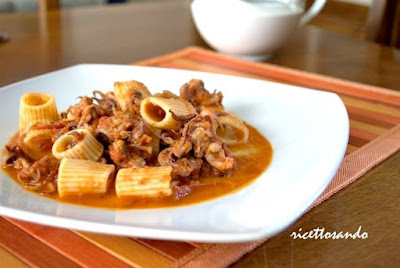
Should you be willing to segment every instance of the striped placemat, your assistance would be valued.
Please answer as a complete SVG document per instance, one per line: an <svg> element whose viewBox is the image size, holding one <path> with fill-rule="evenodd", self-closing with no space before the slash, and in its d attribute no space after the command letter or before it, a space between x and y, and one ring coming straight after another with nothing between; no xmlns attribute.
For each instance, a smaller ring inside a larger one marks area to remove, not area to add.
<svg viewBox="0 0 400 268"><path fill-rule="evenodd" d="M258 241L247 243L225 244L213 244L149 240L72 231L39 225L8 218L0 218L0 267L24 267L28 266L49 267L57 266L76 267L82 266L121 267L133 266L138 267L221 267L229 265L265 241ZM136 63L142 65L184 69L236 75L308 87L338 93L347 107L350 119L350 137L346 156L336 176L330 185L313 206L317 205L355 180L369 169L389 156L400 148L400 126L395 127L400 123L400 94L380 88L312 74L267 64L254 63L222 55L203 49L192 47L172 54Z"/></svg>

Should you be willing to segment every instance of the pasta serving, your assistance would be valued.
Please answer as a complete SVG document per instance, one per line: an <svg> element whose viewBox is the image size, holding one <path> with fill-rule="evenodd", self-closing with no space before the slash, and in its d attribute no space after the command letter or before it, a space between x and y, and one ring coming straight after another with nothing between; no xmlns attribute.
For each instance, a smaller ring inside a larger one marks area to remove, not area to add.
<svg viewBox="0 0 400 268"><path fill-rule="evenodd" d="M267 140L253 128L247 125L234 113L225 111L222 104L223 96L221 92L210 93L204 86L204 81L193 79L181 87L178 96L167 90L152 95L143 83L136 81L115 82L113 91L105 93L94 91L92 97L82 96L77 104L71 106L64 112L58 113L54 96L42 93L28 93L21 97L20 106L19 131L4 148L2 162L3 168L27 189L48 196L75 203L109 207L147 207L168 206L168 202L176 205L196 202L212 198L235 190L253 180L266 168L271 159L272 149ZM104 201L86 203L81 200L95 200L96 198Z"/></svg>

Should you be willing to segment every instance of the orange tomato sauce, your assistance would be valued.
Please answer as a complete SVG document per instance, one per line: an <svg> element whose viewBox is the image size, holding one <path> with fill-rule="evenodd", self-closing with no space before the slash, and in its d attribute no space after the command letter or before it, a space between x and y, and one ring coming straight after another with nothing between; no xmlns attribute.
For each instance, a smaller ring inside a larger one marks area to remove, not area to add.
<svg viewBox="0 0 400 268"><path fill-rule="evenodd" d="M237 169L232 172L230 176L220 177L199 177L200 185L193 187L191 193L179 199L175 199L175 195L164 197L150 198L140 197L118 198L115 193L113 182L107 193L100 195L87 195L75 197L59 198L57 193L50 195L42 194L42 196L61 202L92 207L112 209L149 208L172 207L182 206L194 204L213 199L236 192L256 180L267 168L271 162L273 153L272 147L268 140L252 126L248 126L249 130L249 139L247 144L231 146L229 148L236 160L237 164ZM19 170L7 169L6 172L19 184L17 177Z"/></svg>

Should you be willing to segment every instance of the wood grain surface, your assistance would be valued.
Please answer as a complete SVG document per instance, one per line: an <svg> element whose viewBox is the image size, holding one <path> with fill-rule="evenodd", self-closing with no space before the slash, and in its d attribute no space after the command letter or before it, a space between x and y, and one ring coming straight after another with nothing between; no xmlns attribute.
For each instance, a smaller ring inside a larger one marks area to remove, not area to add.
<svg viewBox="0 0 400 268"><path fill-rule="evenodd" d="M7 43L0 44L0 86L43 73L82 62L127 63L171 52L189 45L207 46L201 40L192 23L187 1L141 3L123 6L72 9L64 11L50 11L44 18L35 13L7 15L0 15L0 28L10 33L12 39ZM240 267L289 267L367 267L383 267L396 266L400 261L398 253L400 234L397 223L399 219L399 194L400 154L397 153L348 187L305 215L292 226L234 264ZM329 33L313 27L306 27L294 35L270 62L279 65L350 80L357 82L400 90L400 51ZM71 231L33 227L27 233L28 224L0 219L1 232L0 245L1 266L8 264L18 267L22 265L49 267L55 262L65 267L89 266L88 261L96 262L96 258L81 256L79 260L66 258L63 244L70 235L84 247L94 241L103 247L87 248L90 253L94 250L107 257L107 262L118 267L133 264L129 258L121 259L121 249L108 237L86 234L75 235ZM389 103L397 101L390 96L381 107L374 98L359 99L349 94L343 97L352 120L352 136L356 137L348 149L349 153L399 123L398 109ZM171 253L170 248L161 242L132 240L135 246L129 242L128 250L151 248L150 256L155 253L154 265L165 266L196 248L205 246L201 244L174 244L175 250ZM330 231L344 231L355 232L360 225L370 236L365 240L293 240L289 235L300 228L307 231L321 226ZM224 66L214 64L208 71L219 72L224 71ZM258 78L262 77L255 66L248 75ZM230 69L231 74L241 74L243 69ZM197 60L196 68L202 68L206 63ZM186 65L191 59L186 59L176 64ZM65 246L65 250L73 253L74 248ZM43 255L48 257L44 262L38 262ZM344 93L352 91L346 88Z"/></svg>
<svg viewBox="0 0 400 268"><path fill-rule="evenodd" d="M49 11L46 16L41 16L37 13L7 14L0 15L0 30L10 32L10 42L0 44L0 86L78 63L128 63L175 51L193 45L207 47L198 34L192 21L189 8L190 2L185 0L167 1L160 1L147 1L126 5L113 5L109 7L90 7L72 8L60 11ZM400 51L325 31L315 27L305 27L296 33L270 61L279 65L378 86L400 90L398 75L400 71ZM30 65L35 62L35 69Z"/></svg>

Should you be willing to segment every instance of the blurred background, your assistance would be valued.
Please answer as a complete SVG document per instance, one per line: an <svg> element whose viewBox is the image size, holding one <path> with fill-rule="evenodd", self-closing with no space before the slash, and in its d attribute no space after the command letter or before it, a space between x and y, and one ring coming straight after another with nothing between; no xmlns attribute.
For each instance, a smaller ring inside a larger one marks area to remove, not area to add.
<svg viewBox="0 0 400 268"><path fill-rule="evenodd" d="M0 12L27 12L34 11L38 10L38 6L40 1L36 0L0 0ZM113 3L120 3L132 1L136 0L60 0L60 6L63 8L76 7L88 5L103 5ZM50 2L57 2L55 1L47 1Z"/></svg>
<svg viewBox="0 0 400 268"><path fill-rule="evenodd" d="M370 41L378 43L382 45L390 46L400 48L400 0L328 0L324 8L309 24L322 28L328 31L358 39ZM315 1L312 0L306 0L306 5L309 6Z"/></svg>
<svg viewBox="0 0 400 268"><path fill-rule="evenodd" d="M390 46L396 47L400 47L400 40L399 36L400 28L400 5L398 0L328 0L328 1L321 13L310 22L310 24L332 32L348 36L359 39L371 41ZM136 2L150 2L155 0L0 0L0 13L14 13L31 12L36 11L46 5L45 9L78 7L94 5L128 4ZM306 6L311 6L314 0L306 0ZM161 0L164 1L175 1L173 0Z"/></svg>

